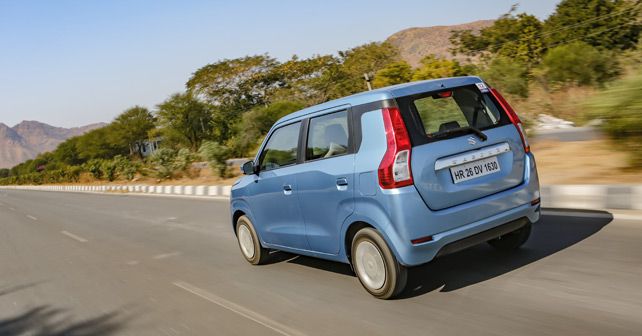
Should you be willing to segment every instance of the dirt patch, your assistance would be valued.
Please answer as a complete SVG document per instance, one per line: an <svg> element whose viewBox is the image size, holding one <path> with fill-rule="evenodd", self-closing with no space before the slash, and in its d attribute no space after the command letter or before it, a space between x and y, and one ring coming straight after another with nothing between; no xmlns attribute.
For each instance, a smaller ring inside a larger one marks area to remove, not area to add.
<svg viewBox="0 0 642 336"><path fill-rule="evenodd" d="M588 141L569 142L545 141L532 143L532 150L536 159L541 185L564 184L642 184L642 170L633 170L627 167L627 154L614 150L615 146L607 140L592 140Z"/></svg>

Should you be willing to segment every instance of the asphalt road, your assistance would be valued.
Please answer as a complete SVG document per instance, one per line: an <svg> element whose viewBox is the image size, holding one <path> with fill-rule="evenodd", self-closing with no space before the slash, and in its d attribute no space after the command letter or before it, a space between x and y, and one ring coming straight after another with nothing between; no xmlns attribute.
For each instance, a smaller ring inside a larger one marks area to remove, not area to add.
<svg viewBox="0 0 642 336"><path fill-rule="evenodd" d="M503 255L483 245L445 257L411 270L408 290L397 301L382 301L369 297L346 265L279 253L277 262L258 267L247 264L239 252L228 218L228 202L213 200L22 191L0 191L0 335L406 335L642 335L642 222L635 214L613 215L607 212L586 212L546 214L523 250L511 255Z"/></svg>

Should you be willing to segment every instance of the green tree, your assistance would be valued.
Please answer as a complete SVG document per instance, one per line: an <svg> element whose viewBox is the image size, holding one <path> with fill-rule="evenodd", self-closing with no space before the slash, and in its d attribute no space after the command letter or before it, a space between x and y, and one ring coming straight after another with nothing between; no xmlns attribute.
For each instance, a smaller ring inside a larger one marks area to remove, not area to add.
<svg viewBox="0 0 642 336"><path fill-rule="evenodd" d="M127 155L129 152L129 148L115 137L115 131L111 124L110 125L97 129L93 130L78 137L76 145L78 156L84 162L88 160L97 158L106 159L110 159L117 155Z"/></svg>
<svg viewBox="0 0 642 336"><path fill-rule="evenodd" d="M54 150L53 154L56 161L69 165L76 165L82 163L79 152L78 151L77 144L79 140L79 137L72 137L59 144L58 147Z"/></svg>
<svg viewBox="0 0 642 336"><path fill-rule="evenodd" d="M339 59L330 55L319 55L304 59L300 59L296 56L285 62L278 65L271 71L275 73L271 78L279 78L275 85L276 89L272 91L267 100L271 102L286 100L303 101L310 105L316 104L327 100L327 96L329 85L328 81L337 73L339 65Z"/></svg>
<svg viewBox="0 0 642 336"><path fill-rule="evenodd" d="M450 38L454 45L454 52L470 55L478 55L488 52L492 54L497 54L518 61L531 67L538 63L545 49L540 36L542 34L543 24L535 16L523 13L515 15L516 7L513 7L510 12L497 19L491 26L481 29L477 35L470 30L455 31Z"/></svg>
<svg viewBox="0 0 642 336"><path fill-rule="evenodd" d="M459 63L455 60L436 58L433 54L425 57L420 61L421 65L414 73L412 79L415 80L424 80L465 75L464 70Z"/></svg>
<svg viewBox="0 0 642 336"><path fill-rule="evenodd" d="M205 99L216 106L230 106L237 110L246 110L256 105L264 103L269 91L274 88L274 83L279 80L278 73L271 71L279 64L275 59L266 55L257 55L233 59L225 59L205 66L197 70L188 81L186 85L189 92Z"/></svg>
<svg viewBox="0 0 642 336"><path fill-rule="evenodd" d="M413 69L407 62L403 61L398 61L389 64L383 68L376 72L373 82L373 87L384 87L386 86L404 83L411 81L413 76Z"/></svg>
<svg viewBox="0 0 642 336"><path fill-rule="evenodd" d="M339 51L339 59L340 65L327 71L322 78L323 86L325 90L327 99L334 99L367 90L364 74L368 74L372 76L378 71L391 63L399 60L399 53L397 49L386 41L382 43L371 43L363 45L344 51Z"/></svg>
<svg viewBox="0 0 642 336"><path fill-rule="evenodd" d="M158 105L157 115L161 133L164 137L164 141L171 144L176 144L185 146L195 151L199 148L202 141L212 136L212 107L208 104L200 101L189 93L178 93L173 95L164 102Z"/></svg>
<svg viewBox="0 0 642 336"><path fill-rule="evenodd" d="M126 110L115 119L110 127L113 129L112 138L121 143L129 148L130 154L135 154L142 158L142 145L144 140L148 139L148 134L155 126L155 120L153 115L147 108L139 106L135 106Z"/></svg>
<svg viewBox="0 0 642 336"><path fill-rule="evenodd" d="M513 60L505 57L501 57L496 57L489 63L488 67L481 72L481 76L492 85L502 92L512 95L523 97L528 97L528 70L527 66L518 61Z"/></svg>
<svg viewBox="0 0 642 336"><path fill-rule="evenodd" d="M641 3L637 1L613 0L563 0L558 4L554 13L545 21L543 37L548 45L556 45L572 41L579 40L595 47L599 47L609 50L621 50L635 48L638 40L641 29L639 22Z"/></svg>
<svg viewBox="0 0 642 336"><path fill-rule="evenodd" d="M240 156L244 156L251 153L260 143L275 122L282 117L286 115L301 109L305 106L302 103L290 101L276 102L264 107L258 107L244 114L241 120L237 126L236 136L229 141L227 145L231 148L231 153Z"/></svg>
<svg viewBox="0 0 642 336"><path fill-rule="evenodd" d="M573 85L596 85L601 86L607 81L615 77L618 73L618 67L615 58L607 52L601 52L595 48L583 42L577 41L570 44L562 45L556 47L549 50L543 59L542 66L545 80L550 84L557 86L570 84Z"/></svg>

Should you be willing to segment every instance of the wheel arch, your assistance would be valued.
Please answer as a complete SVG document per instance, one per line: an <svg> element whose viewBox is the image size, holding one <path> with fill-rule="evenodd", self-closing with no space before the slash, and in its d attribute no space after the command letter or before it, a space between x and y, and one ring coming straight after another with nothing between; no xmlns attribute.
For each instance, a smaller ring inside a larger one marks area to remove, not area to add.
<svg viewBox="0 0 642 336"><path fill-rule="evenodd" d="M242 216L246 216L253 222L252 216L249 207L247 203L241 200L236 200L231 203L231 218L232 230L236 235L236 223L238 219Z"/></svg>
<svg viewBox="0 0 642 336"><path fill-rule="evenodd" d="M400 243L401 241L399 234L384 209L378 204L374 202L360 202L351 216L344 221L343 231L343 251L347 260L351 265L351 244L355 234L361 229L365 227L370 227L376 230L383 238L392 252L398 260L402 261L399 248L395 243Z"/></svg>
<svg viewBox="0 0 642 336"><path fill-rule="evenodd" d="M376 230L374 226L364 221L355 221L348 225L347 229L344 236L344 250L348 261L352 266L351 254L352 242L357 232L364 228L372 228Z"/></svg>

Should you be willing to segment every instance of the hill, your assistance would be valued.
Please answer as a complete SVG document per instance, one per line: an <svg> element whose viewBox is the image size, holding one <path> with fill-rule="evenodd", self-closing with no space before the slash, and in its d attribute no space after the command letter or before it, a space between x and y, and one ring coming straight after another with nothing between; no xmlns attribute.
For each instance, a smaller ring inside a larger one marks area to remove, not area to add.
<svg viewBox="0 0 642 336"><path fill-rule="evenodd" d="M388 37L386 41L398 48L401 54L401 57L414 67L418 66L421 59L428 55L433 54L441 58L449 58L456 59L461 62L466 62L467 56L461 55L453 55L450 51L452 44L449 39L452 31L472 29L475 33L484 28L490 26L495 20L481 20L463 24L446 26L418 27L411 28L400 31Z"/></svg>
<svg viewBox="0 0 642 336"><path fill-rule="evenodd" d="M80 127L68 128L56 127L36 121L24 121L12 127L0 122L0 168L10 168L20 163L33 158L40 153L54 150L60 143L69 138L83 134L91 130L107 125L103 123L98 123Z"/></svg>

